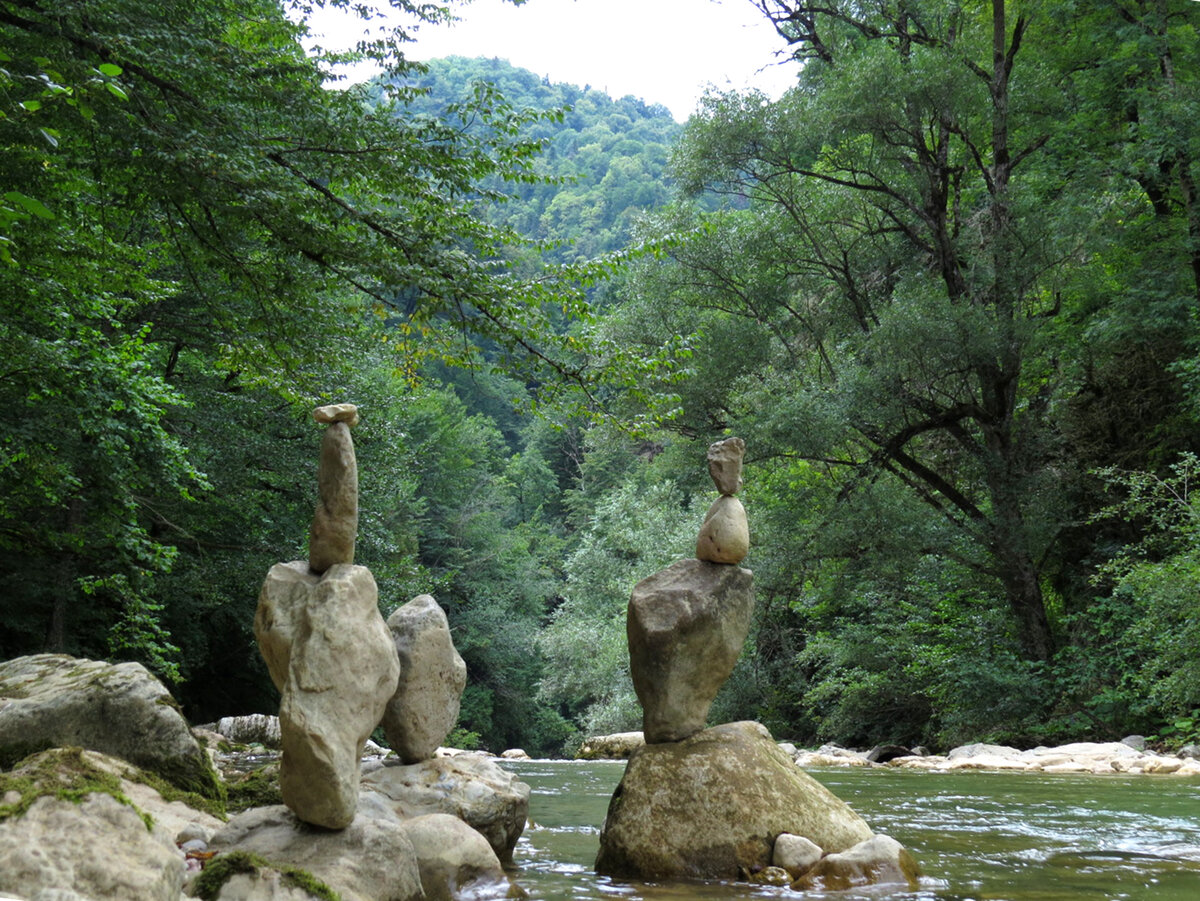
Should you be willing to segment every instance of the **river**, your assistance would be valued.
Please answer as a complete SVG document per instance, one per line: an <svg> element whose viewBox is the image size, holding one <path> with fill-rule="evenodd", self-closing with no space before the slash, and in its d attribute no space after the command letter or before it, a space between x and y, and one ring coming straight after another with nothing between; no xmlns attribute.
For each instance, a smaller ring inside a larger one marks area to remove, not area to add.
<svg viewBox="0 0 1200 901"><path fill-rule="evenodd" d="M503 766L531 785L530 825L516 849L517 879L535 901L660 901L769 899L859 901L1103 901L1197 901L1200 897L1200 779L1144 776L1111 777L973 772L947 773L879 768L812 769L808 771L861 814L875 831L891 835L905 845L919 861L926 876L919 891L864 890L824 895L740 884L632 885L597 876L591 871L608 800L624 769L624 762L504 761Z"/></svg>

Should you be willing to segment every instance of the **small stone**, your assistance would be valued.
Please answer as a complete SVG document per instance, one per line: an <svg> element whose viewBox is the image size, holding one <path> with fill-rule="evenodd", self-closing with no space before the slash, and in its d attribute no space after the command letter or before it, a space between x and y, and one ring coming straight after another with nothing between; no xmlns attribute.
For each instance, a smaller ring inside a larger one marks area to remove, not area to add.
<svg viewBox="0 0 1200 901"><path fill-rule="evenodd" d="M752 875L752 881L757 883L774 886L786 886L790 884L791 878L786 870L777 866L769 866Z"/></svg>
<svg viewBox="0 0 1200 901"><path fill-rule="evenodd" d="M344 422L350 427L355 426L359 420L357 405L346 403L322 406L314 409L312 415L316 423L329 424L336 422Z"/></svg>
<svg viewBox="0 0 1200 901"><path fill-rule="evenodd" d="M207 851L208 846L206 841L201 839L192 839L178 845L183 852L202 852Z"/></svg>
<svg viewBox="0 0 1200 901"><path fill-rule="evenodd" d="M504 750L500 755L501 759L518 760L528 760L531 758L524 749L518 748Z"/></svg>
<svg viewBox="0 0 1200 901"><path fill-rule="evenodd" d="M177 845L182 845L190 841L197 840L201 840L207 843L211 838L211 832L204 824L193 822L188 824L176 834L175 841Z"/></svg>
<svg viewBox="0 0 1200 901"><path fill-rule="evenodd" d="M698 535L696 549L697 559L719 564L738 564L749 551L749 530L745 509L735 496L722 495L710 508Z"/></svg>
<svg viewBox="0 0 1200 901"><path fill-rule="evenodd" d="M903 884L914 890L917 886L920 874L919 867L908 851L897 840L885 835L876 835L843 852L828 854L793 884L793 889L800 891L816 890L839 891L863 885Z"/></svg>
<svg viewBox="0 0 1200 901"><path fill-rule="evenodd" d="M708 449L707 456L709 472L719 492L723 495L735 495L742 486L742 463L745 450L745 442L742 438L733 437L711 444Z"/></svg>
<svg viewBox="0 0 1200 901"><path fill-rule="evenodd" d="M776 839L771 860L774 866L784 868L791 876L789 882L804 873L819 861L824 853L821 847L806 837L789 833L781 833Z"/></svg>
<svg viewBox="0 0 1200 901"><path fill-rule="evenodd" d="M1147 747L1147 741L1144 736L1135 734L1124 737L1120 743L1140 752L1144 752Z"/></svg>

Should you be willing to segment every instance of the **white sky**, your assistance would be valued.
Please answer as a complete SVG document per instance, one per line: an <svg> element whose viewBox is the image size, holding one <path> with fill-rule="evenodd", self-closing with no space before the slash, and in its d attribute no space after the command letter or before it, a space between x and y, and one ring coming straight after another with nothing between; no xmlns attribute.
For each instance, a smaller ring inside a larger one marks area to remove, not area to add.
<svg viewBox="0 0 1200 901"><path fill-rule="evenodd" d="M454 8L462 21L446 26L422 25L406 51L410 58L422 60L451 55L498 57L556 81L601 89L617 99L628 94L669 107L677 120L687 119L708 84L723 90L755 87L777 98L795 79L796 65L777 56L784 44L750 0L527 0L521 7L499 0L476 0ZM312 31L326 36L330 48L352 45L364 29L361 20L322 12L309 21Z"/></svg>

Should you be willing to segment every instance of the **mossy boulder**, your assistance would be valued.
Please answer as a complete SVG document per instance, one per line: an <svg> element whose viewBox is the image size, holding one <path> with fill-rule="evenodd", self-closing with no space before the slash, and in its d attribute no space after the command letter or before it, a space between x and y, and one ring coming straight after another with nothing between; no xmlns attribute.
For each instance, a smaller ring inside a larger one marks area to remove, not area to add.
<svg viewBox="0 0 1200 901"><path fill-rule="evenodd" d="M733 880L771 865L774 842L781 833L804 836L827 852L843 851L873 836L869 826L843 802L793 764L762 725L743 721L707 729L680 742L649 744L635 751L613 796L601 835L596 871L604 875L648 880L688 878Z"/></svg>
<svg viewBox="0 0 1200 901"><path fill-rule="evenodd" d="M205 815L164 799L147 786L121 777L128 764L81 748L48 750L20 762L11 772L0 774L0 892L29 896L70 890L85 898L129 898L144 901L178 901L184 878L184 862L175 846L171 821L174 804L184 811L182 819L203 819Z"/></svg>
<svg viewBox="0 0 1200 901"><path fill-rule="evenodd" d="M18 658L0 663L0 768L7 768L28 755L51 748L83 747L117 757L158 775L181 790L219 801L223 796L223 785L172 697L162 683L138 663L113 664L55 654L44 654Z"/></svg>

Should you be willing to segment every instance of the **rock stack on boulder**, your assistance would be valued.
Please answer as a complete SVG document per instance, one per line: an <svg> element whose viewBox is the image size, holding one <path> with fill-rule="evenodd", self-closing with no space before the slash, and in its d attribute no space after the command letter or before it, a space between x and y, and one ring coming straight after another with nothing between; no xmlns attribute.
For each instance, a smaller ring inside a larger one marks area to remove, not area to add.
<svg viewBox="0 0 1200 901"><path fill-rule="evenodd" d="M713 699L732 671L750 628L753 606L752 572L738 566L750 548L745 510L735 496L742 483L743 440L732 437L709 446L708 469L721 495L707 513L697 540L696 559L681 560L634 586L628 611L627 626L632 680L643 711L644 745L634 750L608 808L595 867L600 874L637 879L752 879L801 888L838 888L881 882L916 884L917 866L895 841L880 842L857 813L793 764L761 724L744 722L704 728Z"/></svg>
<svg viewBox="0 0 1200 901"><path fill-rule="evenodd" d="M274 684L280 690L281 790L285 803L302 821L329 828L344 828L352 822L358 804L361 751L396 689L401 669L394 641L379 612L377 586L369 570L353 564L357 511L357 470L349 427L358 420L355 406L342 404L315 409L314 420L329 424L323 439L319 472L319 502L312 525L309 560L276 564L270 571L261 591L255 618L255 633Z"/></svg>

